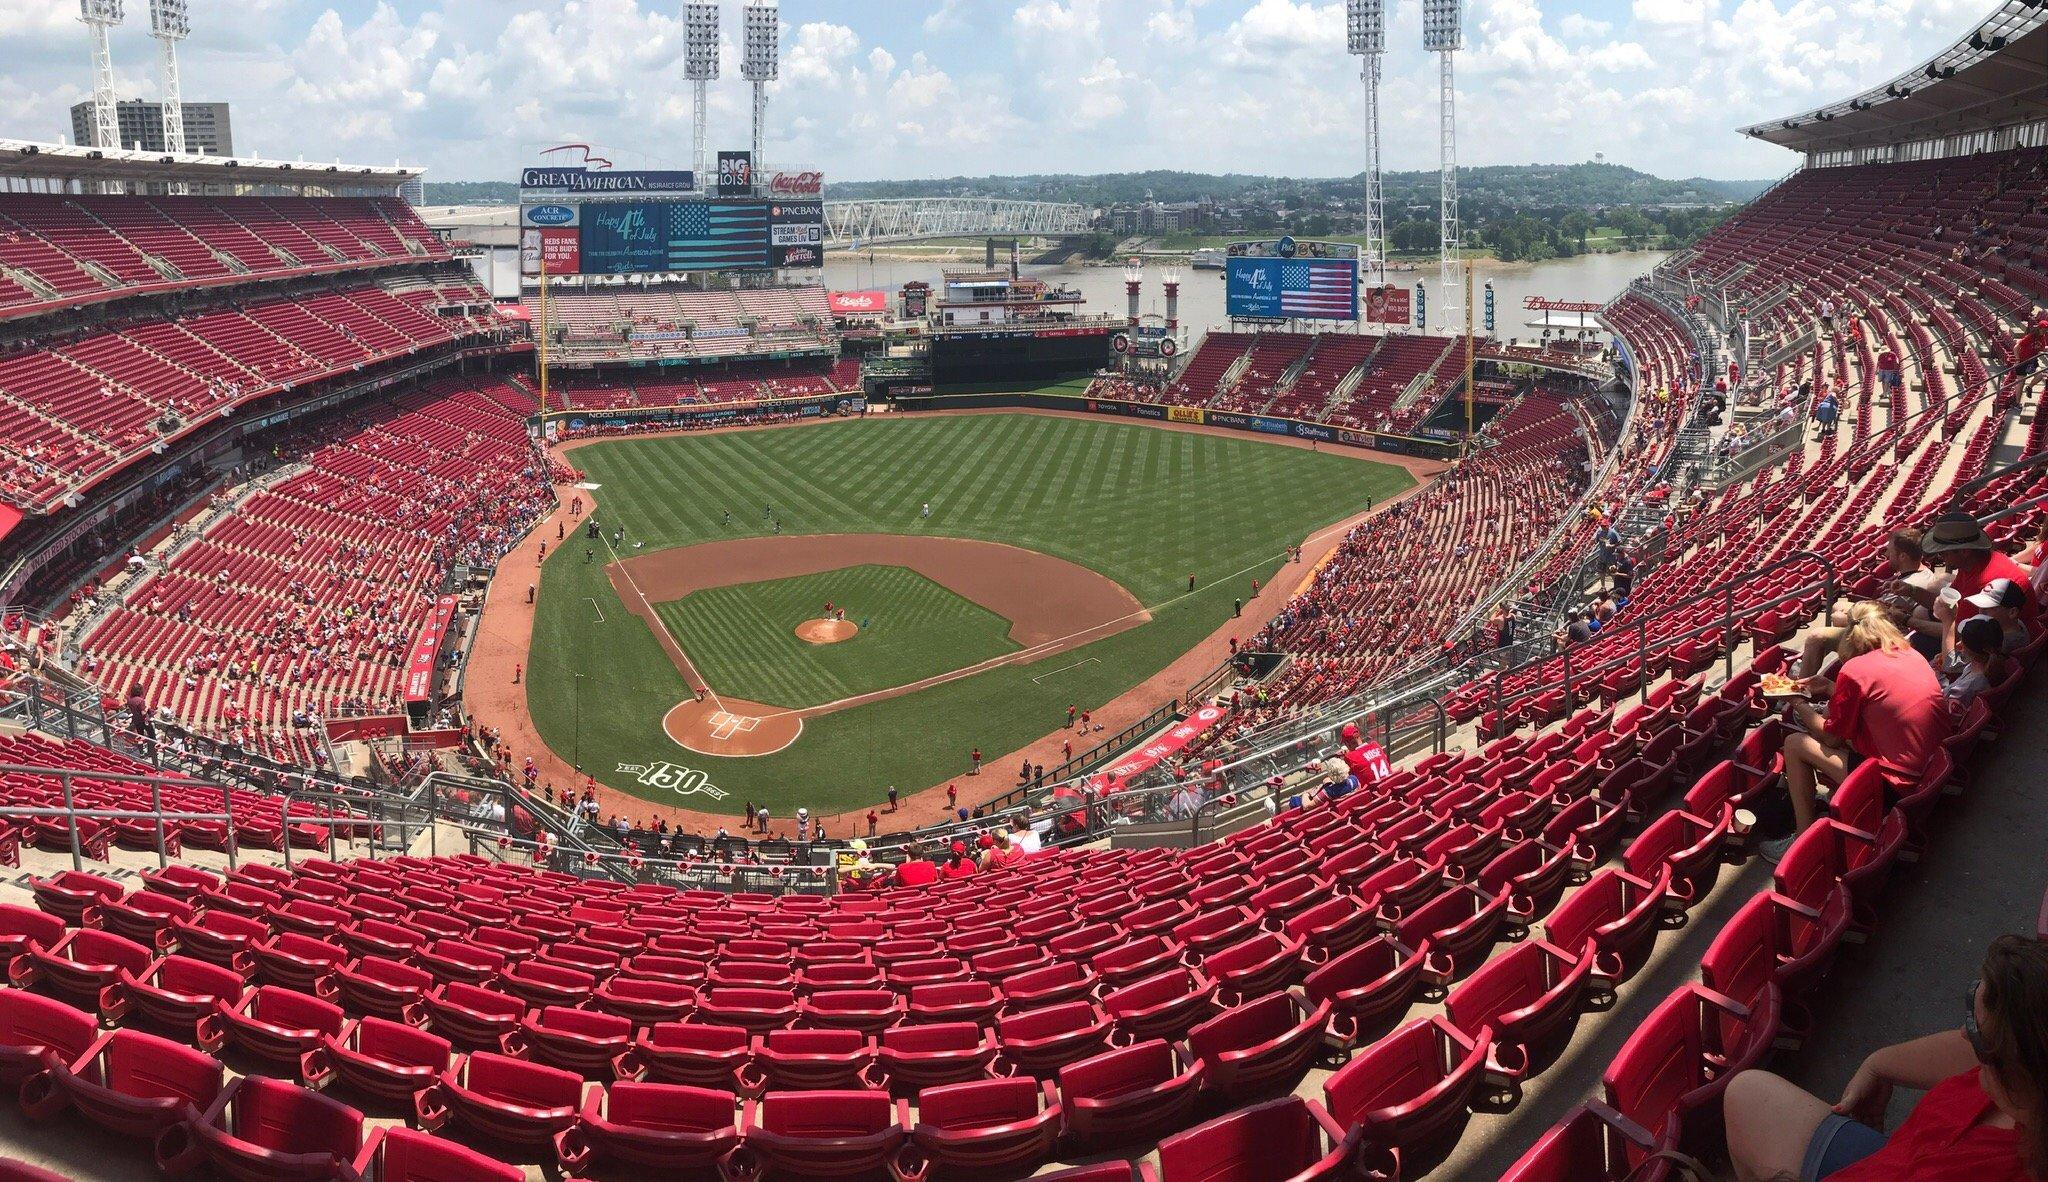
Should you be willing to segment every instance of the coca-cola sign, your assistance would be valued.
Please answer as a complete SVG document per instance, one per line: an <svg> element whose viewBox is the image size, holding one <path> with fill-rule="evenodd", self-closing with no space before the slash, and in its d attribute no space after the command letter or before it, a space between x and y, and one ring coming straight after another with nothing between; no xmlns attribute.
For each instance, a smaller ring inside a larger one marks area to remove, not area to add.
<svg viewBox="0 0 2048 1182"><path fill-rule="evenodd" d="M823 178L821 172L815 171L798 172L776 172L771 179L768 191L774 195L790 195L815 196L822 193Z"/></svg>

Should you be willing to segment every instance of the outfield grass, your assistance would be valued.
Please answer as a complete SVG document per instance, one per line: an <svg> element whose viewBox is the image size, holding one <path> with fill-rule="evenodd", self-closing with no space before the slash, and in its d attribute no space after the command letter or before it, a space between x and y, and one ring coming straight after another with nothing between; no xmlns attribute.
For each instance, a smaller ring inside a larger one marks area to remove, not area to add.
<svg viewBox="0 0 2048 1182"><path fill-rule="evenodd" d="M1007 620L905 567L864 565L810 575L707 589L654 606L656 612L712 687L725 696L789 708L803 708L917 681L1017 650ZM820 646L797 638L795 625L820 616L826 602L840 606L860 630L850 639Z"/></svg>
<svg viewBox="0 0 2048 1182"><path fill-rule="evenodd" d="M544 738L560 754L623 791L642 791L617 766L667 761L707 770L724 799L643 790L649 799L736 814L747 799L839 811L880 800L891 783L911 791L962 773L975 745L991 756L1023 746L1061 725L1068 704L1097 708L1157 672L1227 620L1253 577L1286 591L1304 572L1277 573L1287 546L1411 485L1405 470L1344 454L1123 422L1017 414L852 419L792 428L608 441L578 449L571 457L597 485L598 517L649 550L773 532L763 509L773 509L785 534L859 532L940 535L1009 543L1085 565L1120 583L1153 612L1152 621L1043 662L995 668L933 689L807 720L802 738L774 756L722 759L685 752L662 732L661 716L688 692L648 626L623 608L598 562L586 564L575 541L558 546L544 568L527 679L529 708ZM1015 769L1003 767L962 792L976 799L1008 787ZM1186 593L1191 572L1201 590Z"/></svg>

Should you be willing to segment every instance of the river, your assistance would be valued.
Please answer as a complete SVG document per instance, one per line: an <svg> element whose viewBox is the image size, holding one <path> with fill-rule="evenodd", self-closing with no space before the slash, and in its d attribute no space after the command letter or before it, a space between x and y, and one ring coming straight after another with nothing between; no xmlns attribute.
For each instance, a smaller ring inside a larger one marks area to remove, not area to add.
<svg viewBox="0 0 2048 1182"><path fill-rule="evenodd" d="M1475 294L1488 279L1495 285L1498 337L1535 337L1539 332L1523 324L1534 315L1523 311L1523 298L1532 295L1559 300L1605 302L1668 255L1664 251L1588 255L1533 263L1504 263L1488 259L1475 262ZM942 269L979 265L882 256L872 259L833 253L823 267L823 283L832 290L885 289L893 299L903 283L920 279L937 286ZM1126 307L1122 268L1064 264L1053 266L1024 266L1024 274L1081 290L1092 312L1119 313ZM1209 329L1226 326L1223 272L1187 270L1183 277L1180 313L1191 343ZM1419 279L1427 283L1431 327L1442 327L1434 265L1425 265L1425 270L1393 273L1392 281L1411 287ZM1141 307L1147 314L1164 314L1163 268L1147 267Z"/></svg>

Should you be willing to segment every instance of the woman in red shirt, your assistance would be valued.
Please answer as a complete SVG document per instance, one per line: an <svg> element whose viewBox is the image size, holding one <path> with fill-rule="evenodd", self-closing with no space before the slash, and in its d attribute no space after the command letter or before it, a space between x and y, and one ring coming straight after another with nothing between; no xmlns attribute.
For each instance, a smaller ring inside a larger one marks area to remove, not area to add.
<svg viewBox="0 0 2048 1182"><path fill-rule="evenodd" d="M1727 1145L1737 1182L1789 1179L1812 1182L2023 1182L2047 1177L2048 1162L2048 943L2009 934L1993 942L1984 960L1981 978L1969 993L1963 1027L1883 1048L1864 1060L1837 1103L1832 1106L1778 1076L1762 1071L1745 1071L1731 1081L1724 1100ZM1879 1128L1895 1085L1927 1091L1902 1126L1888 1136Z"/></svg>
<svg viewBox="0 0 2048 1182"><path fill-rule="evenodd" d="M1793 835L1761 843L1760 854L1775 863L1817 815L1816 779L1839 785L1858 760L1867 758L1881 763L1887 784L1909 787L1950 732L1950 718L1938 679L1928 661L1909 645L1881 602L1872 600L1855 604L1838 650L1842 659L1833 679L1808 677L1799 684L1809 696L1829 700L1826 714L1805 701L1794 700L1791 715L1805 730L1786 739L1783 748L1785 774L1796 823Z"/></svg>

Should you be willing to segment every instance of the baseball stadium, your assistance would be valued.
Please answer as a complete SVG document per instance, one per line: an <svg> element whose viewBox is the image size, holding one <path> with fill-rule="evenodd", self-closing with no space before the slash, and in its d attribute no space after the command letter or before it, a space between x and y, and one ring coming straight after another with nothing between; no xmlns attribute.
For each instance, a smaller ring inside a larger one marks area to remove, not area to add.
<svg viewBox="0 0 2048 1182"><path fill-rule="evenodd" d="M1156 1182L2048 1179L2048 703L2033 672L2048 641L2048 431L2039 363L2048 333L2048 11L2036 0L1913 8L1914 66L1790 115L1730 80L1726 134L1787 171L1664 249L1510 266L1495 179L1458 162L1458 99L1492 105L1511 18L1488 2L1313 4L1314 53L1358 72L1356 88L1301 99L1344 114L1326 153L1346 231L1261 221L1173 250L1212 203L1072 199L1001 177L917 187L837 179L785 146L816 142L818 111L777 111L819 41L769 0L660 5L667 101L694 120L689 144L524 139L550 94L495 115L518 172L448 189L500 197L431 205L425 166L315 163L233 150L227 106L181 100L179 53L246 55L253 41L187 0L149 0L152 72L116 73L144 49L122 0L79 0L73 134L0 139L0 994L0 1182L186 1176L265 1182L603 1179ZM304 57L237 73L323 149ZM48 28L0 9L1 80L35 90ZM1411 122L1440 144L1423 192L1381 166ZM1609 5L1530 5L1535 23L1606 30ZM951 22L993 19L943 4L922 21L937 54ZM461 101L443 69L412 105Z"/></svg>

